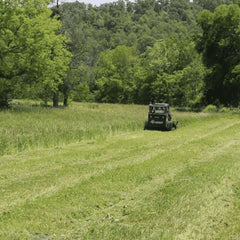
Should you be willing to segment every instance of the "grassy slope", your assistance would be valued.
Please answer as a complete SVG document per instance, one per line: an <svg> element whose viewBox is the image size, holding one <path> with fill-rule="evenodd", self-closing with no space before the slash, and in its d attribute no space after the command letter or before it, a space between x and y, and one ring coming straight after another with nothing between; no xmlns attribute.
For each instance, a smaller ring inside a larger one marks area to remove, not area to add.
<svg viewBox="0 0 240 240"><path fill-rule="evenodd" d="M113 135L109 133L102 138L88 139L79 142L52 148L43 148L10 155L5 155L0 158L0 239L240 239L239 219L240 209L239 199L240 195L240 119L238 115L227 116L228 115L198 115L190 120L182 120L182 125L177 131L169 132L145 131L136 128L128 133L127 128ZM176 113L177 119L186 119L185 113ZM125 113L125 119L131 107L129 106ZM147 109L141 107L141 113Z"/></svg>

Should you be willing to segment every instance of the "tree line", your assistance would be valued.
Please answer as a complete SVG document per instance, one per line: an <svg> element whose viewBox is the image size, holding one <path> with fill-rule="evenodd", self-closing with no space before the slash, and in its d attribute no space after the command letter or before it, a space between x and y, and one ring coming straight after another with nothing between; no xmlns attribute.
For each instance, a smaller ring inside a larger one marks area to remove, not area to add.
<svg viewBox="0 0 240 240"><path fill-rule="evenodd" d="M11 98L25 98L42 99L45 104L52 99L54 106L58 106L58 101L62 100L66 106L70 98L76 101L92 101L114 103L128 103L147 104L151 102L167 102L176 106L198 107L208 104L239 106L240 97L239 33L240 17L240 0L196 0L192 2L185 0L135 0L135 2L121 0L96 6L78 2L66 3L49 8L49 0L1 0L0 5L0 106L7 106Z"/></svg>

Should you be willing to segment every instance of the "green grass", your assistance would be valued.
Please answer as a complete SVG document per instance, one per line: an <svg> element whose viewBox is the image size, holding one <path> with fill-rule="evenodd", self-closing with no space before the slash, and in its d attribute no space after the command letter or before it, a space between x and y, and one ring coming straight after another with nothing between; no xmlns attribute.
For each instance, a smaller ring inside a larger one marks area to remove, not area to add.
<svg viewBox="0 0 240 240"><path fill-rule="evenodd" d="M27 105L17 102L13 106L10 110L0 111L0 154L6 154L18 152L29 149L36 148L58 146L74 142L79 142L83 140L99 138L101 139L109 135L114 135L123 132L138 130L142 129L144 116L146 115L142 106L131 105L129 106L117 105L84 103L80 104L74 104L74 102L70 108L59 108L61 109L45 108L34 105Z"/></svg>
<svg viewBox="0 0 240 240"><path fill-rule="evenodd" d="M0 111L0 155L15 153L38 148L52 147L56 147L71 143L77 143L83 140L96 139L105 139L105 137L122 133L142 130L145 121L147 117L148 106L124 105L85 103L78 104L74 103L68 108L63 108L55 109L50 107L44 108L31 102L28 105L24 102L19 100L14 102L11 109ZM183 126L189 122L196 121L200 118L208 116L207 114L181 113L176 113L176 117L181 120L180 125Z"/></svg>
<svg viewBox="0 0 240 240"><path fill-rule="evenodd" d="M0 158L0 239L240 239L239 215L240 211L240 147L240 115L189 113L173 112L174 117L181 122L178 130L170 132L142 131L147 112L147 106L96 104L85 104L75 104L67 109L47 109L23 106L0 113L2 119L8 120L8 129L5 124L2 128L11 132L16 131L25 142L26 148L20 149L14 145L9 145L7 154L3 154ZM73 130L85 123L90 125L92 134L83 131L80 139ZM30 136L36 135L42 131L38 144L27 140ZM35 121L39 121L40 126L36 128L32 127ZM64 136L69 129L71 138ZM21 133L16 125L21 122ZM71 123L67 129L65 125L70 119ZM103 115L101 121L96 120ZM57 126L58 131L51 128ZM59 127L63 125L62 133ZM48 123L55 121L53 125ZM49 136L50 133L56 136Z"/></svg>

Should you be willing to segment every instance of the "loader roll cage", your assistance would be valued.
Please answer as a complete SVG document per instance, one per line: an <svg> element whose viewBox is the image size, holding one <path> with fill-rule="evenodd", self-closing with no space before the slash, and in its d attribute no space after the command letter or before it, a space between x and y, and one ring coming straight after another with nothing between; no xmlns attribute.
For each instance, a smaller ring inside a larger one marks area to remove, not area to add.
<svg viewBox="0 0 240 240"><path fill-rule="evenodd" d="M170 112L169 105L170 104L164 103L156 103L154 104L149 104L148 120L145 123L144 129L147 130L153 129L160 130L167 130L165 131L173 130L177 128L177 121L172 121L172 116Z"/></svg>

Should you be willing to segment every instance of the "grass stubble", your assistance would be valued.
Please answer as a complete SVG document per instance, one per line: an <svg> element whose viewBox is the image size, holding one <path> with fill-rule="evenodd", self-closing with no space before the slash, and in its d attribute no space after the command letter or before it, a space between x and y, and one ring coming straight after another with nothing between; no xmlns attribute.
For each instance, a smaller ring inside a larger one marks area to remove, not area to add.
<svg viewBox="0 0 240 240"><path fill-rule="evenodd" d="M9 132L18 131L19 137L30 134L28 122L41 119L41 126L32 129L32 135L40 131L44 132L37 145L25 139L26 148L22 150L10 143L7 154L2 154L0 161L0 239L240 239L239 215L240 179L240 122L239 115L213 114L173 113L180 122L180 128L175 132L142 131L147 110L146 106L134 106L90 104L77 104L66 110L44 109L0 112L3 122L9 119L7 127ZM65 126L71 118L71 138L64 139L64 133L56 131L56 136L49 136L51 130L43 128L52 121L48 119L55 119L54 126ZM91 127L92 134L77 139L73 130L82 124L84 117ZM104 113L105 117L93 125L90 119ZM45 138L58 139L46 148L44 136L47 132ZM21 131L17 129L16 123L25 118L21 123ZM44 123L44 115L48 117ZM2 127L1 132L7 132ZM101 129L106 129L103 134Z"/></svg>

